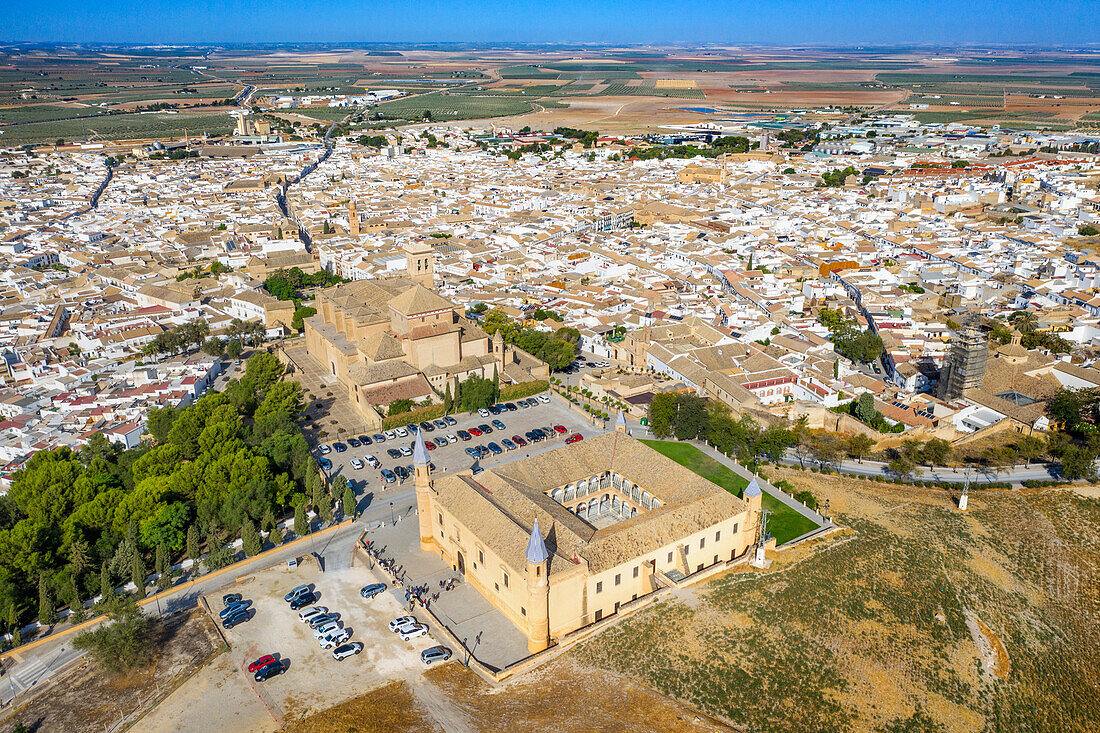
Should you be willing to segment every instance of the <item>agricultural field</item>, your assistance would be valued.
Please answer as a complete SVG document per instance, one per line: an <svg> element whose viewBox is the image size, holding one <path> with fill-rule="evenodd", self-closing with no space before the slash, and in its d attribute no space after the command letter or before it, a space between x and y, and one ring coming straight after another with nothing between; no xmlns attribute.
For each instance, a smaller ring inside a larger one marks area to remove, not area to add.
<svg viewBox="0 0 1100 733"><path fill-rule="evenodd" d="M779 554L769 571L733 572L673 598L620 623L573 652L579 660L649 685L748 731L1045 731L1072 733L1100 730L1097 682L1100 677L1100 491L1087 486L1088 497L1062 490L972 491L969 511L958 512L951 493L779 469L778 477L831 502L834 520L850 529Z"/></svg>
<svg viewBox="0 0 1100 733"><path fill-rule="evenodd" d="M0 144L7 147L60 139L69 142L83 140L86 136L89 141L99 141L172 137L181 137L185 134L200 135L205 131L208 135L224 135L232 132L233 122L225 113L193 114L158 114L134 114L103 116L92 119L78 119L32 123L0 128L4 134L0 136Z"/></svg>
<svg viewBox="0 0 1100 733"><path fill-rule="evenodd" d="M673 88L645 86L633 86L617 83L611 83L598 93L603 96L627 96L634 95L638 96L661 97L689 99L705 99L706 97L702 90L694 88Z"/></svg>
<svg viewBox="0 0 1100 733"><path fill-rule="evenodd" d="M527 99L510 96L481 96L446 94L438 92L416 95L378 104L375 108L387 120L421 120L426 112L430 112L432 121L444 121L483 118L523 114L532 110L533 106Z"/></svg>
<svg viewBox="0 0 1100 733"><path fill-rule="evenodd" d="M647 445L739 497L749 482L735 473L727 467L708 457L693 445L672 441L643 440ZM766 493L762 496L762 507L771 512L768 522L768 530L780 545L815 529L818 525L804 517L770 495Z"/></svg>

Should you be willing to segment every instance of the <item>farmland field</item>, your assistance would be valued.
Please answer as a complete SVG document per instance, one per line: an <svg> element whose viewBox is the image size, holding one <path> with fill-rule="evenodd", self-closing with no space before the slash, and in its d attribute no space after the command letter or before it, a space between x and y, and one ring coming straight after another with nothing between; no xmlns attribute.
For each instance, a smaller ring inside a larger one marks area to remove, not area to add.
<svg viewBox="0 0 1100 733"><path fill-rule="evenodd" d="M59 139L70 141L81 140L86 132L89 141L161 137L182 137L185 132L199 136L204 130L211 135L225 135L232 130L233 125L229 117L222 113L205 114L137 114L115 115L83 120L69 120L32 123L3 128L2 144L8 146Z"/></svg>
<svg viewBox="0 0 1100 733"><path fill-rule="evenodd" d="M729 574L629 618L577 649L578 659L641 682L731 721L737 729L799 733L806 731L1041 731L1082 733L1100 729L1096 682L1100 669L1100 591L1100 501L1061 491L972 492L969 512L959 513L948 492L880 484L782 469L779 476L832 502L835 521L852 529L846 535L812 542L779 556L769 572L748 571Z"/></svg>
<svg viewBox="0 0 1100 733"><path fill-rule="evenodd" d="M400 119L419 120L425 111L430 111L433 120L455 120L523 114L532 110L534 106L524 99L510 96L480 96L444 94L436 92L403 98L379 104L375 109L387 119Z"/></svg>

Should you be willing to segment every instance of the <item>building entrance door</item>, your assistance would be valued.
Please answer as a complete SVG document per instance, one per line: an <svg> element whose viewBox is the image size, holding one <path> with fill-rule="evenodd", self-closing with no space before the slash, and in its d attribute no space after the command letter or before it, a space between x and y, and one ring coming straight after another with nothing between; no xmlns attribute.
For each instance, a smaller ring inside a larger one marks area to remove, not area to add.
<svg viewBox="0 0 1100 733"><path fill-rule="evenodd" d="M458 571L461 575L465 576L465 571L464 556L460 551L457 555L457 561Z"/></svg>

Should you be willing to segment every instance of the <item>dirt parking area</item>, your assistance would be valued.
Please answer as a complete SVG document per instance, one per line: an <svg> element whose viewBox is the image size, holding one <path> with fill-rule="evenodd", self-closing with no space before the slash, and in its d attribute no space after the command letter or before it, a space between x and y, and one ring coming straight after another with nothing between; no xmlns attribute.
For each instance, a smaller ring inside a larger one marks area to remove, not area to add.
<svg viewBox="0 0 1100 733"><path fill-rule="evenodd" d="M291 570L281 566L258 573L205 598L216 614L224 593L239 593L253 602L254 617L225 632L231 648L225 658L227 662L194 679L159 708L148 729L159 731L194 730L193 725L200 720L206 730L269 731L326 709L346 699L395 681L420 676L425 668L418 657L422 650L438 643L429 635L406 643L387 629L388 622L405 613L390 593L365 601L358 593L362 587L378 580L364 567L343 568L322 573L311 564ZM308 627L282 598L293 586L312 583L320 594L319 604L338 614L342 625L352 631L351 640L364 644L361 654L341 661L333 660L330 650L322 650ZM285 662L286 673L259 684L247 670L247 664L268 653ZM196 706L202 706L202 715L196 715Z"/></svg>

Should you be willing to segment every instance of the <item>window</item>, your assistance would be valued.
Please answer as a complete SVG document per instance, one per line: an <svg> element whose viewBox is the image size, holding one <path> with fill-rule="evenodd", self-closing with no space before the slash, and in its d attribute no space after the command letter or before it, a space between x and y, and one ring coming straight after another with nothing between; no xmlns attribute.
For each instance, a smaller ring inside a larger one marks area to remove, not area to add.
<svg viewBox="0 0 1100 733"><path fill-rule="evenodd" d="M639 576L639 567L636 566L633 570L633 577L636 578Z"/></svg>
<svg viewBox="0 0 1100 733"><path fill-rule="evenodd" d="M735 523L732 530L735 535L738 531L738 525L739 524Z"/></svg>
<svg viewBox="0 0 1100 733"><path fill-rule="evenodd" d="M721 533L720 531L717 531L715 537L715 542L719 542L720 541Z"/></svg>
<svg viewBox="0 0 1100 733"><path fill-rule="evenodd" d="M526 616L526 609L523 607L521 607L521 614L522 616Z"/></svg>
<svg viewBox="0 0 1100 733"><path fill-rule="evenodd" d="M705 546L705 538L701 538L700 541L699 545L700 549L703 549Z"/></svg>
<svg viewBox="0 0 1100 733"><path fill-rule="evenodd" d="M483 553L479 548L478 553L478 558L480 563L484 564L484 557Z"/></svg>
<svg viewBox="0 0 1100 733"><path fill-rule="evenodd" d="M439 524L443 525L443 517L442 513L439 513L438 516L438 520Z"/></svg>
<svg viewBox="0 0 1100 733"><path fill-rule="evenodd" d="M719 560L719 556L717 555L715 555L713 561L714 564L717 564Z"/></svg>
<svg viewBox="0 0 1100 733"><path fill-rule="evenodd" d="M615 585L618 586L621 584L621 574L616 574L615 579Z"/></svg>
<svg viewBox="0 0 1100 733"><path fill-rule="evenodd" d="M597 594L602 592L602 580L601 582L597 582L596 587L596 592Z"/></svg>
<svg viewBox="0 0 1100 733"><path fill-rule="evenodd" d="M595 621L599 621L602 620L603 614L602 610L597 610L595 613Z"/></svg>
<svg viewBox="0 0 1100 733"><path fill-rule="evenodd" d="M494 583L494 587L495 591L499 592L500 588L500 587L498 583Z"/></svg>
<svg viewBox="0 0 1100 733"><path fill-rule="evenodd" d="M673 552L670 551L668 554L667 561L668 563L672 563L673 559Z"/></svg>
<svg viewBox="0 0 1100 733"><path fill-rule="evenodd" d="M503 581L505 588L509 588L509 577L507 573L505 573L507 572L503 573Z"/></svg>

